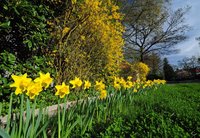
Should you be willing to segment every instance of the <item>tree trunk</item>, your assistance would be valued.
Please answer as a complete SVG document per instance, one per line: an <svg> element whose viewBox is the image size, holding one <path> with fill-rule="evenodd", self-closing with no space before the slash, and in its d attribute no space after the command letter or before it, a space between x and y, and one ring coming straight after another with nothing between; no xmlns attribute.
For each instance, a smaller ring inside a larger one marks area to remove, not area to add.
<svg viewBox="0 0 200 138"><path fill-rule="evenodd" d="M141 52L139 61L144 63L144 54L142 53Z"/></svg>

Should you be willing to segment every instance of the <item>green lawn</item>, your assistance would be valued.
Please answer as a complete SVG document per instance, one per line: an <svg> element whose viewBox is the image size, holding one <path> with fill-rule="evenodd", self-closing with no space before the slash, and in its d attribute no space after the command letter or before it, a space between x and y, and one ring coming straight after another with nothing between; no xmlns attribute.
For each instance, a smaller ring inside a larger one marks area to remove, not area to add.
<svg viewBox="0 0 200 138"><path fill-rule="evenodd" d="M87 137L114 137L118 138L119 136L124 137L176 137L200 137L200 84L196 83L192 84L168 84L160 88L155 91L150 91L146 93L134 95L132 102L128 102L126 98L123 99L124 104L113 103L113 105L122 106L123 110L119 110L116 114L112 116L106 121L101 121L98 123L95 122L92 129L88 131L85 135ZM74 136L77 136L76 133L74 133Z"/></svg>

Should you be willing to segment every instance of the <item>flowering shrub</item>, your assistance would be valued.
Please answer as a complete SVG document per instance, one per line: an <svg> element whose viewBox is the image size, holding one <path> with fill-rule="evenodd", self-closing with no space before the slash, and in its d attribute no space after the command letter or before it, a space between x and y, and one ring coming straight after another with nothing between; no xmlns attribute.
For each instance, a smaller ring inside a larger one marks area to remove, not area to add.
<svg viewBox="0 0 200 138"><path fill-rule="evenodd" d="M146 80L146 78L150 70L150 68L148 67L149 66L144 63L140 62L136 63L135 63L132 68L133 68L134 72L136 73L137 77L138 78L142 80Z"/></svg>
<svg viewBox="0 0 200 138"><path fill-rule="evenodd" d="M117 75L120 69L119 66L123 58L122 49L124 43L123 40L122 35L124 31L124 28L121 23L121 20L123 16L119 11L119 7L111 1L103 0L84 0L82 1L73 2L68 2L62 15L59 16L48 21L49 29L53 37L51 47L53 48L49 50L49 55L53 59L50 65L56 68L57 74L56 80L60 83L65 80L70 80L77 76L83 79L91 78L89 79L104 78L110 75Z"/></svg>
<svg viewBox="0 0 200 138"><path fill-rule="evenodd" d="M120 76L122 76L126 78L126 77L131 76L134 78L131 78L135 80L138 79L145 81L148 74L150 70L150 68L144 63L140 62L132 63L132 64L126 61L125 61L121 63L121 71Z"/></svg>

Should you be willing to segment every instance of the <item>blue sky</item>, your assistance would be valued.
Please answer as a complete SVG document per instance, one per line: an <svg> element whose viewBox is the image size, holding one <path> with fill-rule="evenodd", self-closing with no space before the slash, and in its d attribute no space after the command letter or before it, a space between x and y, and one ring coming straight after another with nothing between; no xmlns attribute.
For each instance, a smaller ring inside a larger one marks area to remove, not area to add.
<svg viewBox="0 0 200 138"><path fill-rule="evenodd" d="M188 24L191 28L191 30L185 34L189 37L185 40L185 41L178 44L177 43L177 48L181 51L177 54L174 54L166 56L168 59L170 64L177 65L177 61L180 60L185 57L190 57L194 55L196 56L200 56L200 47L198 43L199 42L195 40L196 37L200 37L200 0L172 0L172 8L175 10L179 8L186 7L187 5L192 7L191 8L185 17L185 23Z"/></svg>

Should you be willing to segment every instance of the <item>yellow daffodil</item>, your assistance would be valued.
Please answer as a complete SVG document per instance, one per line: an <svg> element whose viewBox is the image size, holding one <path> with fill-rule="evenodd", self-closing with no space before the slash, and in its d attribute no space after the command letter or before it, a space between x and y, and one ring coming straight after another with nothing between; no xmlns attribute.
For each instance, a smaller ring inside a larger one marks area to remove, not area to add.
<svg viewBox="0 0 200 138"><path fill-rule="evenodd" d="M36 83L32 82L33 83L30 83L27 89L27 91L26 95L27 95L31 98L29 99L34 99L36 95L40 95L38 94L42 91L42 87L40 83Z"/></svg>
<svg viewBox="0 0 200 138"><path fill-rule="evenodd" d="M27 78L27 74L25 72L25 74L20 76L12 75L11 76L14 81L14 83L9 86L12 87L16 87L15 95L16 93L16 95L21 94L22 94L22 92L26 91L29 84L31 83L32 79L31 78Z"/></svg>
<svg viewBox="0 0 200 138"><path fill-rule="evenodd" d="M100 81L96 81L95 87L97 91L101 91L105 89L106 86L105 85L102 81L98 82Z"/></svg>
<svg viewBox="0 0 200 138"><path fill-rule="evenodd" d="M50 73L49 72L45 74L44 74L40 72L39 71L40 77L36 78L34 81L34 82L39 83L41 83L42 87L46 88L45 89L49 87L49 86L52 82L54 80L50 77Z"/></svg>
<svg viewBox="0 0 200 138"><path fill-rule="evenodd" d="M166 80L160 80L160 84L165 84L166 82Z"/></svg>
<svg viewBox="0 0 200 138"><path fill-rule="evenodd" d="M63 81L62 85L56 85L55 87L57 91L56 91L55 95L59 95L61 97L59 98L64 98L64 96L70 93L70 90L68 85L66 85Z"/></svg>
<svg viewBox="0 0 200 138"><path fill-rule="evenodd" d="M127 81L126 87L129 88L131 88L133 86L133 82L131 81Z"/></svg>
<svg viewBox="0 0 200 138"><path fill-rule="evenodd" d="M91 83L87 80L85 81L84 82L84 90L87 89L89 89L91 87Z"/></svg>
<svg viewBox="0 0 200 138"><path fill-rule="evenodd" d="M150 87L153 85L153 82L149 80L147 82L146 80L146 84L149 88Z"/></svg>
<svg viewBox="0 0 200 138"><path fill-rule="evenodd" d="M127 84L125 80L122 78L121 77L121 82L120 80L121 85L125 88L127 88Z"/></svg>
<svg viewBox="0 0 200 138"><path fill-rule="evenodd" d="M107 96L107 91L105 90L101 90L100 95L100 99L105 99Z"/></svg>
<svg viewBox="0 0 200 138"><path fill-rule="evenodd" d="M114 79L114 83L115 82L119 83L121 80L119 77L115 77Z"/></svg>
<svg viewBox="0 0 200 138"><path fill-rule="evenodd" d="M143 87L144 90L147 86L147 84L144 84Z"/></svg>
<svg viewBox="0 0 200 138"><path fill-rule="evenodd" d="M119 83L115 82L114 81L114 85L113 85L116 90L117 90L121 89L121 87Z"/></svg>
<svg viewBox="0 0 200 138"><path fill-rule="evenodd" d="M135 88L134 87L133 92L137 93L135 92L137 92L139 91Z"/></svg>
<svg viewBox="0 0 200 138"><path fill-rule="evenodd" d="M138 78L136 81L136 83L140 83L142 81Z"/></svg>
<svg viewBox="0 0 200 138"><path fill-rule="evenodd" d="M77 77L75 77L75 79L70 81L70 84L74 85L72 87L72 88L76 88L81 87L81 86L83 82Z"/></svg>
<svg viewBox="0 0 200 138"><path fill-rule="evenodd" d="M138 90L140 87L139 83L136 87Z"/></svg>

